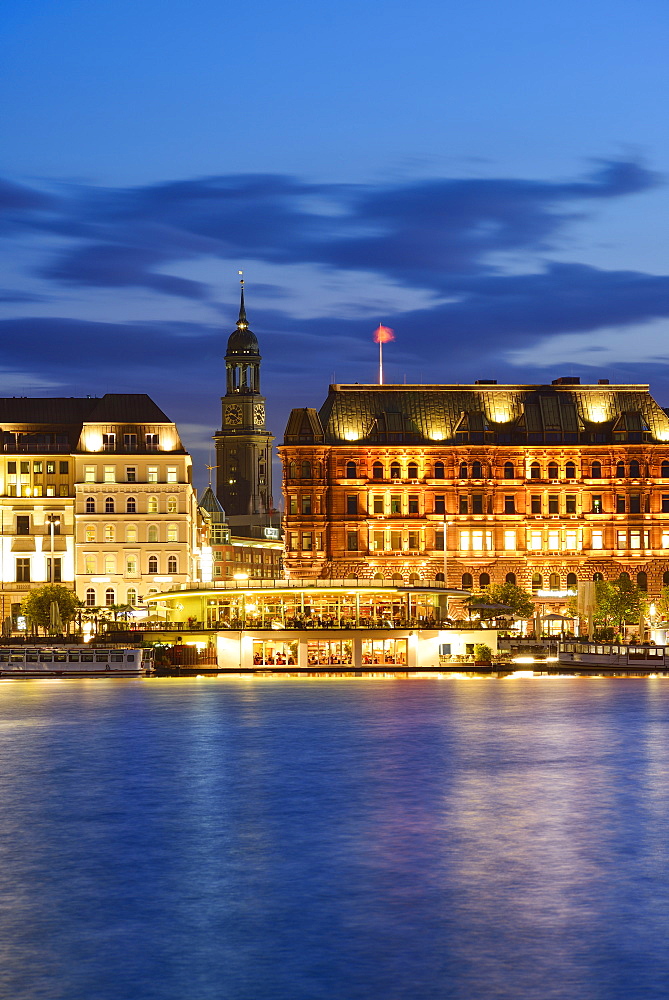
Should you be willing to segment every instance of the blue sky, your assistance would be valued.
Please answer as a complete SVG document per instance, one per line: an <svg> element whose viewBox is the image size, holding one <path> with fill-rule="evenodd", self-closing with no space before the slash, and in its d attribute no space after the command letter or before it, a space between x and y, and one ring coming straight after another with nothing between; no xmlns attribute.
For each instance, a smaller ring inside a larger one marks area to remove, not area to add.
<svg viewBox="0 0 669 1000"><path fill-rule="evenodd" d="M649 383L660 403L669 406L669 264L666 243L669 215L668 6L663 0L539 3L522 0L453 2L228 3L223 0L95 0L5 0L0 18L2 61L0 68L0 323L5 353L0 363L0 395L68 395L147 390L179 424L202 481L210 434L219 425L225 343L236 318L238 268L245 269L249 320L260 341L271 428L280 439L290 406L321 404L329 381L368 381L377 377L372 332L380 321L394 328L397 340L385 349L386 380L462 382L481 377L510 381L544 381L566 374Z"/></svg>

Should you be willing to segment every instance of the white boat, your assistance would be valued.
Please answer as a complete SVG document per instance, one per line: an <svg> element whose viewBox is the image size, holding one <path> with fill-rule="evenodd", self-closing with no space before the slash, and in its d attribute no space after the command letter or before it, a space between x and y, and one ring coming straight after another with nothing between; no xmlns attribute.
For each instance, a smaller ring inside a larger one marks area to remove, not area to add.
<svg viewBox="0 0 669 1000"><path fill-rule="evenodd" d="M41 677L91 677L100 676L135 677L152 672L152 651L139 648L104 648L85 645L59 646L36 645L0 647L0 677L36 678Z"/></svg>
<svg viewBox="0 0 669 1000"><path fill-rule="evenodd" d="M559 642L558 647L558 663L560 668L571 667L581 670L595 671L600 670L611 672L639 672L648 673L669 671L669 647L655 645L590 642L585 639L575 639Z"/></svg>

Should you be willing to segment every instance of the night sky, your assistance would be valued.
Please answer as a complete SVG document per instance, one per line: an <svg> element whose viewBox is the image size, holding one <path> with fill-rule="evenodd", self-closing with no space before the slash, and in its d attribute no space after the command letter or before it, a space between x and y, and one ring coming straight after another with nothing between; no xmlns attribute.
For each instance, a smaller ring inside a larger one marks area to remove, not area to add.
<svg viewBox="0 0 669 1000"><path fill-rule="evenodd" d="M219 427L225 345L238 313L238 268L245 271L248 321L260 340L270 428L280 440L290 406L321 405L329 382L375 381L378 353L371 336L379 322L394 328L397 339L384 350L386 382L548 381L563 375L649 383L660 404L669 405L669 266L666 235L669 228L669 8L664 0L565 0L550 5L530 0L417 0L229 3L225 0L4 0L1 17L0 118L3 152L0 186L0 325L2 332L0 395L100 395L106 392L148 392L178 424L196 463L196 482L203 485L211 433Z"/></svg>

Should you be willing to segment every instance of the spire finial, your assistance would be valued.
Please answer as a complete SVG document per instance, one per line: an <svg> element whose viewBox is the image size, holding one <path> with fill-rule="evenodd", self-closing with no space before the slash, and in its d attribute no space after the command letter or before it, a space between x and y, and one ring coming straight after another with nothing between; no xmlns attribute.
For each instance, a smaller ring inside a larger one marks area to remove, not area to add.
<svg viewBox="0 0 669 1000"><path fill-rule="evenodd" d="M243 271L239 269L241 292L239 316L236 326L240 329L245 329L247 326L247 319L245 311L244 292L244 284Z"/></svg>
<svg viewBox="0 0 669 1000"><path fill-rule="evenodd" d="M209 486L211 489L212 483L212 471L218 468L218 466L207 465L205 466L209 473Z"/></svg>

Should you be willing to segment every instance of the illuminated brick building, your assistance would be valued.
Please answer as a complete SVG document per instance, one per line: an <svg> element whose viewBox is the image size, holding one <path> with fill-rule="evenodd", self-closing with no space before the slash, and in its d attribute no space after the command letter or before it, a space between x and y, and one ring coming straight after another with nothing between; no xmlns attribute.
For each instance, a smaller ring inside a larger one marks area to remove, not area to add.
<svg viewBox="0 0 669 1000"><path fill-rule="evenodd" d="M285 505L286 571L290 577L315 578L377 577L427 581L446 577L450 586L476 587L512 581L545 598L564 598L581 580L614 579L624 572L655 596L669 580L669 417L651 396L647 385L579 384L578 378L561 378L548 385L499 385L489 381L466 385L332 385L322 409L293 409L281 448Z"/></svg>

